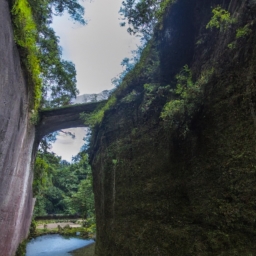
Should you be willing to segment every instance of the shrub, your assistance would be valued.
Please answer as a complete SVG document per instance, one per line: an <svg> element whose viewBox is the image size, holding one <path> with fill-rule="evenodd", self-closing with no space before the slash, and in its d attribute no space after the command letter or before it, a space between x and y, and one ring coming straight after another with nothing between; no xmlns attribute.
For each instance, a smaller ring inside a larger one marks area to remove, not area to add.
<svg viewBox="0 0 256 256"><path fill-rule="evenodd" d="M230 25L236 23L236 19L231 17L230 13L224 9L223 9L219 6L215 7L217 8L212 9L213 16L206 26L207 29L211 29L215 27L215 28L220 29L221 32L226 30Z"/></svg>
<svg viewBox="0 0 256 256"><path fill-rule="evenodd" d="M249 26L245 25L247 26L245 26L242 28L238 28L236 31L236 37L237 39L243 37L244 37L248 35L253 31L247 27Z"/></svg>
<svg viewBox="0 0 256 256"><path fill-rule="evenodd" d="M161 118L166 121L170 121L171 125L183 123L187 118L191 118L196 110L197 111L201 101L202 91L203 85L207 83L214 71L214 68L209 69L202 72L198 80L194 83L192 79L192 72L186 64L181 71L176 77L177 81L176 89L172 90L174 92L173 99L166 103L161 113Z"/></svg>

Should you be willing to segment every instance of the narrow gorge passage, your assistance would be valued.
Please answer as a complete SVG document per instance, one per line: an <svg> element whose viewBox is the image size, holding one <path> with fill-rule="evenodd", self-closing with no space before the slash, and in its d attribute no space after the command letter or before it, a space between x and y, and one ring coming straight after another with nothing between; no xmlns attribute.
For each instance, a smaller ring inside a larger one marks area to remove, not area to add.
<svg viewBox="0 0 256 256"><path fill-rule="evenodd" d="M255 123L256 89L256 0L187 0L163 1L161 6L169 6L164 12L153 13L157 17L163 13L162 19L155 28L152 38L141 54L139 62L123 79L121 84L106 103L103 113L92 130L89 158L92 169L97 229L97 240L95 251L97 256L118 256L143 255L148 256L169 255L192 256L205 255L209 256L222 255L256 255L256 192ZM87 126L78 118L81 112L93 113L101 103L91 103L39 112L39 123L35 126L31 121L31 89L28 83L28 76L23 66L13 36L9 6L7 0L0 0L0 108L0 231L0 252L5 256L13 256L20 242L27 238L34 202L32 188L35 156L38 145L44 135L63 128ZM142 5L149 16L155 8ZM145 28L143 22L134 24L138 29ZM159 1L149 1L154 4Z"/></svg>

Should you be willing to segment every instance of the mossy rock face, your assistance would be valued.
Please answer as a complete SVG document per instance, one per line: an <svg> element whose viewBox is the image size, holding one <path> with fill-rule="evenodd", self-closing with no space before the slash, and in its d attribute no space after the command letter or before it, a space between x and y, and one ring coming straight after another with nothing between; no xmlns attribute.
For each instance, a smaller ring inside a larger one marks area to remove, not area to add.
<svg viewBox="0 0 256 256"><path fill-rule="evenodd" d="M145 88L145 72L141 81L138 75L129 80L137 82L125 85L126 94L119 91L119 98L115 105L106 113L103 122L93 132L91 160L93 171L97 221L97 233L96 252L98 256L163 255L185 256L194 255L206 256L211 255L256 255L255 231L256 207L256 160L255 156L256 150L255 142L256 130L256 62L255 33L236 41L236 49L230 49L226 46L235 39L237 28L249 23L256 18L254 12L256 6L250 1L250 8L242 1L224 1L224 5L231 13L235 11L239 17L238 22L225 33L204 28L211 17L211 4L220 4L219 1L206 2L197 0L191 10L192 17L184 18L184 22L193 20L194 30L189 36L194 43L193 54L188 54L183 63L177 62L180 71L185 64L190 63L194 81L200 79L204 82L202 86L202 100L199 107L189 116L179 119L184 121L171 125L159 118L164 105L172 96L167 85L174 86L175 80L161 64L161 61L168 61L174 50L170 41L170 51L167 59L161 60L161 46L158 50L160 65L154 71L147 83L159 86L151 95ZM162 40L160 34L169 29L173 22L166 22L165 26L154 39L153 45L159 45L157 40ZM214 67L214 72L206 79L202 79L202 73ZM175 12L181 11L182 4L187 5L185 1L178 1L179 7ZM157 75L165 73L166 85ZM127 100L126 96L132 92L134 98ZM198 38L203 38L203 43L197 44ZM186 25L180 33L186 33ZM250 28L255 31L254 21ZM168 15L173 15L171 10Z"/></svg>
<svg viewBox="0 0 256 256"><path fill-rule="evenodd" d="M26 254L26 246L28 242L28 240L24 240L24 241L20 243L17 249L15 256L25 256Z"/></svg>

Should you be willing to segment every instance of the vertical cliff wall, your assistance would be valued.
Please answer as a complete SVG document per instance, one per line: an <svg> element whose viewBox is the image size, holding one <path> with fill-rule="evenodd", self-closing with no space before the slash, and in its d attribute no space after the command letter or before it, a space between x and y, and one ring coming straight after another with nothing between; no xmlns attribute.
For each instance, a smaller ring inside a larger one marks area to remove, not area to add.
<svg viewBox="0 0 256 256"><path fill-rule="evenodd" d="M13 37L13 31L11 25L9 6L7 0L0 0L0 95L0 120L0 194L0 254L4 256L14 255L19 242L23 240L27 236L31 218L33 206L32 189L32 175L30 169L34 138L34 127L30 125L29 120L28 91L20 64L19 55Z"/></svg>
<svg viewBox="0 0 256 256"><path fill-rule="evenodd" d="M153 255L255 255L256 192L255 188L256 176L255 140L256 68L255 1L193 1L179 0L170 10L165 19L163 25L156 33L150 47L142 55L142 63L125 79L125 83L116 93L117 103L106 112L103 122L94 130L91 148L91 160L93 171L97 221L97 256ZM169 90L175 87L177 82L174 77L187 63L190 68L197 98L189 98L183 114L176 113L171 120L165 122L159 117L165 102L178 97ZM211 8L219 4L237 19L236 24L230 25L225 32L215 29L205 29L212 15ZM247 26L252 31L245 36L237 38L237 29Z"/></svg>
<svg viewBox="0 0 256 256"><path fill-rule="evenodd" d="M93 111L104 102L91 103L40 112L40 119L37 126L32 125L30 121L30 97L32 89L27 87L26 79L26 72L22 69L20 57L14 41L13 32L8 1L4 0L0 0L0 98L0 187L0 256L13 256L20 242L27 237L30 225L34 203L32 191L33 173L33 163L38 144L44 135L57 130L65 128L87 126L78 118L81 112L89 113Z"/></svg>

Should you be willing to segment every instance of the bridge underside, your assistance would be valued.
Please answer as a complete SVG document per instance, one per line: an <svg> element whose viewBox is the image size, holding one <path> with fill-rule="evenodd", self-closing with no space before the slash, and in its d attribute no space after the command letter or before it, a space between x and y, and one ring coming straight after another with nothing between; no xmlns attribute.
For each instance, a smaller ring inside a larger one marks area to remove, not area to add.
<svg viewBox="0 0 256 256"><path fill-rule="evenodd" d="M38 142L46 135L59 130L63 129L79 127L87 127L88 125L80 118L80 114L83 113L90 114L107 101L101 101L99 102L94 102L64 107L48 110L44 110L39 113L39 122L36 128L36 139Z"/></svg>

